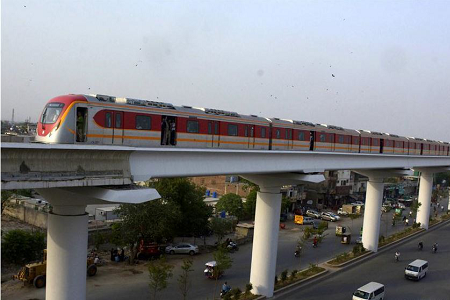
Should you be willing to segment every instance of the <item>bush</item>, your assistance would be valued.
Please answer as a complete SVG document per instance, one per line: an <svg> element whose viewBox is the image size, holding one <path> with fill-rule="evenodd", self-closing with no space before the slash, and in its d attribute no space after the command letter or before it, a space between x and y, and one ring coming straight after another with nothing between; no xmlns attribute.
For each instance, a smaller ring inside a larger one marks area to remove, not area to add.
<svg viewBox="0 0 450 300"><path fill-rule="evenodd" d="M355 245L352 250L353 254L356 256L358 254L363 252L364 251L364 247L360 244L356 245ZM384 238L383 239L384 241Z"/></svg>
<svg viewBox="0 0 450 300"><path fill-rule="evenodd" d="M379 243L383 243L385 240L385 238L382 234L379 238Z"/></svg>
<svg viewBox="0 0 450 300"><path fill-rule="evenodd" d="M253 285L251 283L247 283L245 287L245 295L249 295L252 289L253 289Z"/></svg>
<svg viewBox="0 0 450 300"><path fill-rule="evenodd" d="M419 222L414 222L412 226L412 228L419 228L421 225L421 223Z"/></svg>
<svg viewBox="0 0 450 300"><path fill-rule="evenodd" d="M288 270L284 270L283 272L282 270L281 277L282 278L280 278L282 282L285 282L287 278Z"/></svg>
<svg viewBox="0 0 450 300"><path fill-rule="evenodd" d="M45 233L39 232L31 232L20 230L12 230L7 232L3 237L1 253L2 255L2 260L9 262L18 264L27 263L31 261L36 260L41 257L42 253L46 246L45 239Z"/></svg>
<svg viewBox="0 0 450 300"><path fill-rule="evenodd" d="M328 229L328 222L326 221L321 221L318 226L318 233L321 234L327 229Z"/></svg>
<svg viewBox="0 0 450 300"><path fill-rule="evenodd" d="M242 293L242 291L238 288L233 288L230 292L230 293L233 297L233 299L239 299Z"/></svg>
<svg viewBox="0 0 450 300"><path fill-rule="evenodd" d="M294 269L291 273L291 280L294 280L298 272L299 271L295 269L295 271Z"/></svg>
<svg viewBox="0 0 450 300"><path fill-rule="evenodd" d="M303 240L308 240L311 236L314 230L314 229L310 227L306 227L303 232Z"/></svg>

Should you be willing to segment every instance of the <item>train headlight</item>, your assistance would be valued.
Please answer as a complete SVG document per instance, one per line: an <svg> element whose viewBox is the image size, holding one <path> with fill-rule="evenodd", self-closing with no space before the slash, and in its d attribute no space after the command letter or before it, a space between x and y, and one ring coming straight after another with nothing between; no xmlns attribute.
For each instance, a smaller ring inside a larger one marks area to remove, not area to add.
<svg viewBox="0 0 450 300"><path fill-rule="evenodd" d="M56 132L59 128L61 123L61 121L58 122L58 123L52 130L49 134L49 136L50 138L52 134Z"/></svg>

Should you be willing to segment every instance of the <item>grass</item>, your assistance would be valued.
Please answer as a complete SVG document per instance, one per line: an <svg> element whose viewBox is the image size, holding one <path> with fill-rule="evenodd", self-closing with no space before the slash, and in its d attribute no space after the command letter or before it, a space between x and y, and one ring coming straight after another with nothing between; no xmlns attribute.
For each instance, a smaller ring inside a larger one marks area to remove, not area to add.
<svg viewBox="0 0 450 300"><path fill-rule="evenodd" d="M284 281L280 280L278 280L275 284L275 290L277 290L281 288L296 282L306 279L319 273L325 270L325 269L314 264L310 264L309 268L305 270L298 272L291 272L290 276L287 277Z"/></svg>
<svg viewBox="0 0 450 300"><path fill-rule="evenodd" d="M355 251L349 252L345 252L338 255L333 259L327 262L328 264L333 265L337 265L341 264L350 260L358 257L368 252L368 251L364 249L365 250L354 252Z"/></svg>

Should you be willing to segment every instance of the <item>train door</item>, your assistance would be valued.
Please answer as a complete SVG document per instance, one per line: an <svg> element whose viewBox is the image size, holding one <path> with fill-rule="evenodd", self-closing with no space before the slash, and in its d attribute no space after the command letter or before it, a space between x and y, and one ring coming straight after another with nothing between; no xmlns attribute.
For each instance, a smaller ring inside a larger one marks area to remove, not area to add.
<svg viewBox="0 0 450 300"><path fill-rule="evenodd" d="M253 149L255 148L255 127L254 125L250 125L250 148Z"/></svg>
<svg viewBox="0 0 450 300"><path fill-rule="evenodd" d="M288 150L293 148L293 142L292 138L293 134L292 133L292 129L286 129L287 137L286 135L287 143L287 148Z"/></svg>
<svg viewBox="0 0 450 300"><path fill-rule="evenodd" d="M420 154L421 155L423 155L424 145L425 144L421 143Z"/></svg>
<svg viewBox="0 0 450 300"><path fill-rule="evenodd" d="M76 133L76 142L86 142L87 138L87 123L88 112L86 107L77 107L76 112L76 127L75 125Z"/></svg>
<svg viewBox="0 0 450 300"><path fill-rule="evenodd" d="M380 139L380 153L382 154L383 153L384 143L384 139Z"/></svg>
<svg viewBox="0 0 450 300"><path fill-rule="evenodd" d="M220 135L219 133L220 125L218 121L208 121L208 132L209 136L207 140L207 146L208 148L219 147L220 143Z"/></svg>
<svg viewBox="0 0 450 300"><path fill-rule="evenodd" d="M161 145L170 145L175 146L177 142L177 121L176 117L172 116L167 116L163 115L161 119Z"/></svg>
<svg viewBox="0 0 450 300"><path fill-rule="evenodd" d="M122 145L123 144L124 124L123 120L124 112L114 111L113 114L113 127L112 144L118 145Z"/></svg>
<svg viewBox="0 0 450 300"><path fill-rule="evenodd" d="M314 131L310 131L310 145L309 149L310 151L314 151L315 141L315 133Z"/></svg>

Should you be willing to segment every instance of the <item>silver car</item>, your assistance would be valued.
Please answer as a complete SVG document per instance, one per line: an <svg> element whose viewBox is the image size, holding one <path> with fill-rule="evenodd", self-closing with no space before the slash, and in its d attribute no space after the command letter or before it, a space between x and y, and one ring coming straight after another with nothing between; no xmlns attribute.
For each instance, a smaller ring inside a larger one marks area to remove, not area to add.
<svg viewBox="0 0 450 300"><path fill-rule="evenodd" d="M175 254L186 254L193 255L199 253L199 249L198 246L186 243L182 243L174 246L167 246L165 250L165 252L172 255Z"/></svg>

